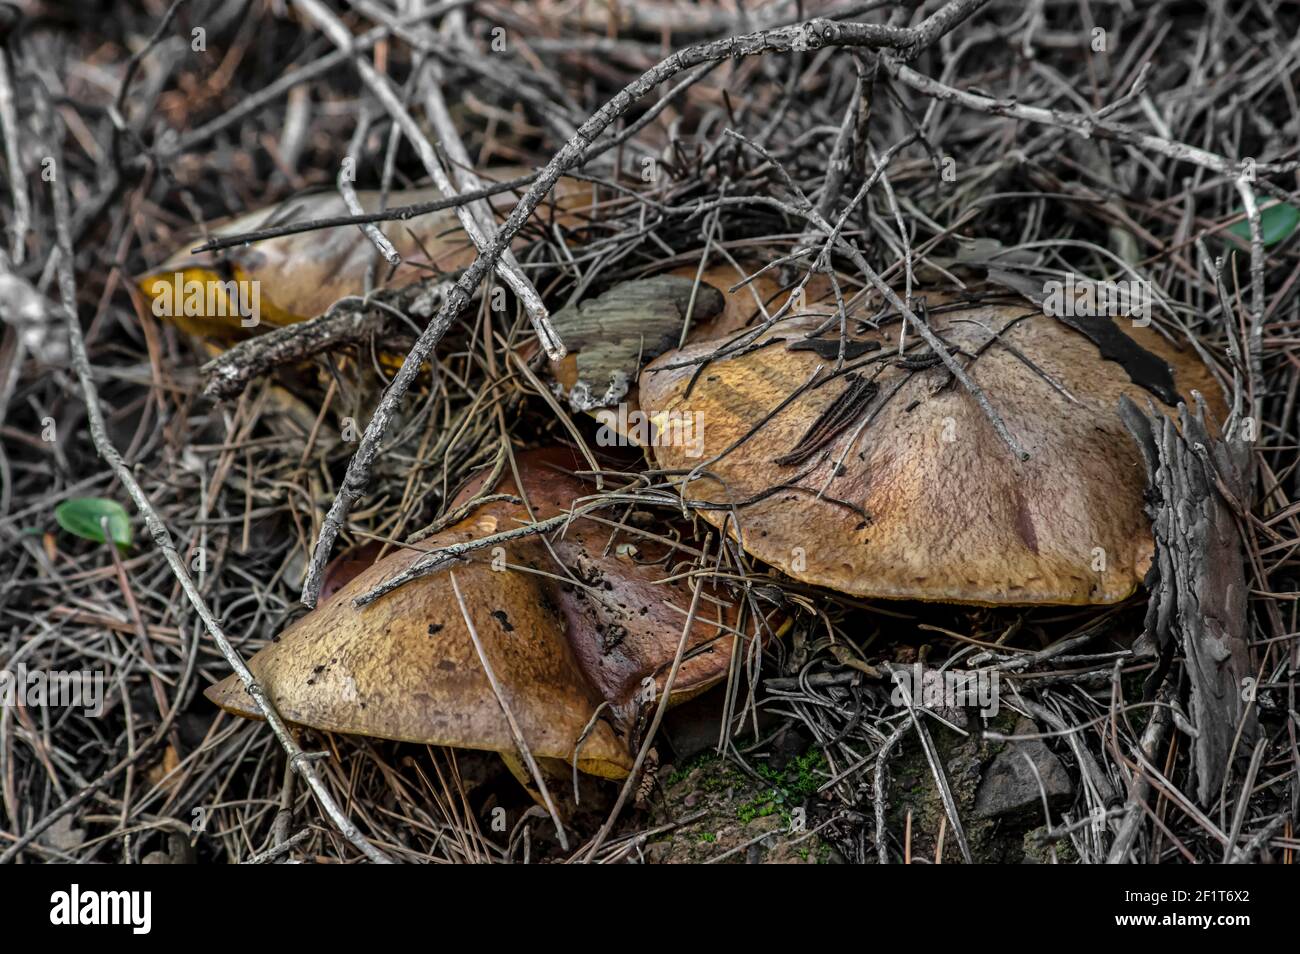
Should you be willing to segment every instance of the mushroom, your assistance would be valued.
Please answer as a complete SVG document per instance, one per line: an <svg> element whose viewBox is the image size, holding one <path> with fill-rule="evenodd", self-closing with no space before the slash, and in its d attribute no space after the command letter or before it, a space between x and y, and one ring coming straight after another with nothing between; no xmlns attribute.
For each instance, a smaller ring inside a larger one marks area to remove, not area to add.
<svg viewBox="0 0 1300 954"><path fill-rule="evenodd" d="M458 604L457 588L508 708L535 759L577 760L578 769L601 777L624 777L633 763L636 722L641 707L662 692L687 619L693 591L685 582L665 580L667 548L647 540L606 553L612 527L580 516L555 537L528 536L469 554L449 572L416 578L361 608L353 600L403 570L428 550L482 538L533 522L522 502L495 500L474 508L463 520L421 542L420 549L399 550L360 572L327 601L294 623L250 660L250 667L286 721L328 731L500 752L515 767L518 755L508 718L496 696ZM718 682L729 671L734 613L717 589L704 587L670 701L682 701ZM589 492L586 484L558 468L579 466L571 451L552 449L516 455L525 495L537 520L564 513ZM257 710L238 678L231 676L206 690L209 700L237 715L256 718ZM459 493L450 510L471 501L483 490L481 476ZM514 483L504 480L495 493L519 493Z"/></svg>
<svg viewBox="0 0 1300 954"><path fill-rule="evenodd" d="M1020 461L997 435L985 411L915 334L905 333L906 352L898 353L901 329L896 314L878 330L855 319L840 371L838 323L807 315L778 324L742 354L709 360L717 345L698 343L660 356L639 379L641 404L659 430L652 453L660 466L676 476L682 495L709 522L728 531L751 554L794 578L856 596L988 604L1084 604L1122 601L1140 584L1152 559L1153 541L1143 502L1147 469L1117 410L1121 395L1152 401L1167 414L1195 389L1223 420L1223 397L1209 370L1190 351L1180 351L1149 327L1124 328L1107 318L1078 319L1079 330L1007 296L969 301L930 295L929 323L1030 456ZM674 445L670 424L696 414L693 436L704 450Z"/></svg>
<svg viewBox="0 0 1300 954"><path fill-rule="evenodd" d="M191 254L194 238L164 262L136 279L156 315L168 319L189 333L228 342L256 333L244 314L256 303L258 328L279 327L321 315L338 299L366 293L365 275L377 252L361 230L353 226L288 235L214 252ZM453 209L444 209L405 220L377 224L403 260L395 269L382 269L382 284L397 288L428 277L461 269L473 261L477 252L459 224ZM210 238L220 238L289 223L350 214L341 196L332 191L297 197L225 220L209 229ZM561 179L553 193L557 204L544 206L535 214L540 221L571 225L577 220L572 210L586 201L573 180ZM387 207L422 204L444 198L439 189L428 187L388 193ZM361 190L356 195L365 213L380 209L381 192ZM508 209L516 197L507 191L491 198L493 205ZM509 178L521 170L493 170L500 177Z"/></svg>
<svg viewBox="0 0 1300 954"><path fill-rule="evenodd" d="M383 543L378 541L371 541L351 548L338 555L326 565L318 601L327 601L354 578L377 561L387 549Z"/></svg>

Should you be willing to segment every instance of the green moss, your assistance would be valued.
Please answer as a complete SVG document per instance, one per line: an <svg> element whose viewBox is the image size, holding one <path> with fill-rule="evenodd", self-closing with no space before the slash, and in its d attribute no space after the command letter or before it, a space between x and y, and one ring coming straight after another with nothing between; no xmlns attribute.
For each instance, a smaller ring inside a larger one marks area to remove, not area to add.
<svg viewBox="0 0 1300 954"><path fill-rule="evenodd" d="M653 860L698 862L724 856L728 863L745 863L756 847L759 855L785 861L811 861L832 856L832 849L816 836L790 831L795 814L828 778L827 764L819 752L814 751L790 762L780 771L762 763L752 764L752 772L708 752L664 774L664 803L656 821L676 819L688 813L698 817L688 825L678 827L653 843L649 855ZM768 835L760 842L754 842L759 834Z"/></svg>
<svg viewBox="0 0 1300 954"><path fill-rule="evenodd" d="M783 827L789 828L792 820L791 810L816 793L825 780L826 761L821 751L814 749L792 760L782 769L777 769L767 764L759 764L756 768L757 774L770 785L758 794L738 807L736 816L746 824L754 819L779 813Z"/></svg>
<svg viewBox="0 0 1300 954"><path fill-rule="evenodd" d="M771 796L772 789L767 791L739 805L736 810L737 817L743 824L747 824L756 818L771 815L776 809L776 805Z"/></svg>
<svg viewBox="0 0 1300 954"><path fill-rule="evenodd" d="M684 781L695 769L703 767L717 761L718 757L712 753L703 753L690 760L680 767L674 769L668 776L665 784L672 786Z"/></svg>
<svg viewBox="0 0 1300 954"><path fill-rule="evenodd" d="M1028 862L1047 864L1055 863L1064 864L1076 863L1079 859L1070 840L1065 838L1056 841L1054 845L1045 844L1043 839L1048 833L1047 826L1040 826L1026 833L1023 840L1024 852L1024 860ZM1056 851L1053 859L1053 847Z"/></svg>
<svg viewBox="0 0 1300 954"><path fill-rule="evenodd" d="M825 781L827 774L827 765L823 753L817 749L813 749L794 760L795 778L793 786L793 791L806 797L814 796Z"/></svg>

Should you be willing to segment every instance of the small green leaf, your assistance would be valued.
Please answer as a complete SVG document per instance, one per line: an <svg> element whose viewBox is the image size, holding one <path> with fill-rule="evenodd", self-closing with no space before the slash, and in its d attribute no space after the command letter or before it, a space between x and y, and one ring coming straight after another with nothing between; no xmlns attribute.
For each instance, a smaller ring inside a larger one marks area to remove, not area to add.
<svg viewBox="0 0 1300 954"><path fill-rule="evenodd" d="M60 503L55 509L55 518L62 529L77 536L98 542L106 542L100 520L107 517L109 534L116 545L124 550L132 544L131 520L125 509L116 501L100 498L73 498Z"/></svg>
<svg viewBox="0 0 1300 954"><path fill-rule="evenodd" d="M1279 202L1260 210L1260 227L1262 244L1266 247L1274 245L1288 237L1300 223L1300 209L1292 205ZM1244 219L1227 229L1230 233L1237 236L1248 244L1251 240L1249 219Z"/></svg>

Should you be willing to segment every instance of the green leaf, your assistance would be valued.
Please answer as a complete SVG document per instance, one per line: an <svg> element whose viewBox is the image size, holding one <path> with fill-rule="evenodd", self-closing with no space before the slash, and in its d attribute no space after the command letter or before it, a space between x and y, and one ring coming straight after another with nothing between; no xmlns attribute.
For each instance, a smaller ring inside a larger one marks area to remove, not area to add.
<svg viewBox="0 0 1300 954"><path fill-rule="evenodd" d="M1278 202L1260 211L1260 227L1262 244L1266 247L1274 245L1288 237L1300 223L1300 209L1292 205ZM1251 240L1249 219L1244 219L1227 229L1230 233L1237 236L1248 244Z"/></svg>
<svg viewBox="0 0 1300 954"><path fill-rule="evenodd" d="M73 498L60 503L55 509L55 518L62 529L77 536L98 542L106 542L101 524L101 518L107 518L109 534L116 545L124 550L132 544L132 532L130 518L125 509L116 501L100 498Z"/></svg>

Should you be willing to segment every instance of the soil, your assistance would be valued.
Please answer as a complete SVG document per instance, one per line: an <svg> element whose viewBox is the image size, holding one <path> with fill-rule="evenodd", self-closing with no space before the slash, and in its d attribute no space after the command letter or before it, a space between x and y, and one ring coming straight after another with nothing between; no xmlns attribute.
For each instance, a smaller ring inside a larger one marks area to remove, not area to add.
<svg viewBox="0 0 1300 954"><path fill-rule="evenodd" d="M816 817L825 814L829 803L815 792L824 781L825 762L815 750L796 759L779 772L764 765L758 769L760 777L750 777L737 766L712 755L700 756L682 768L665 767L660 776L660 788L653 812L653 824L660 825L685 818L694 819L651 842L645 850L646 860L653 863L814 864L843 863L844 858L835 847L816 832Z"/></svg>

